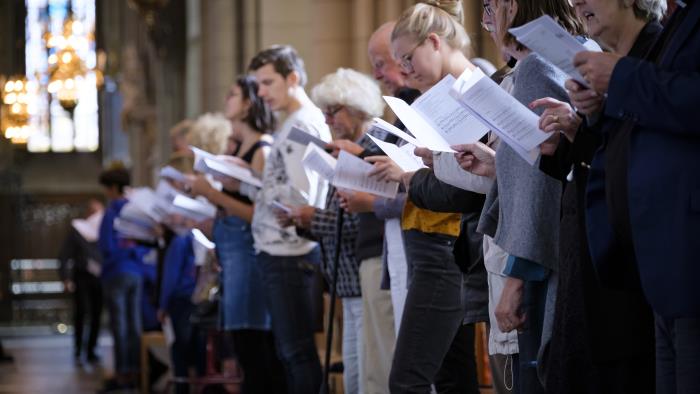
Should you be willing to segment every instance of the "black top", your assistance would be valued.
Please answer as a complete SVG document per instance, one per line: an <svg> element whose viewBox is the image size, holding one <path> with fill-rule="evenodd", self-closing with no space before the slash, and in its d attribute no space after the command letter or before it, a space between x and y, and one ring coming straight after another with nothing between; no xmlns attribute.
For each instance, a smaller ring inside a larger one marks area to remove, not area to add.
<svg viewBox="0 0 700 394"><path fill-rule="evenodd" d="M238 156L240 145L232 155L238 157L246 162L246 163L251 164L255 154L257 151L259 149L266 146L270 146L269 142L263 140L259 140L254 144L250 147L250 149L241 156ZM237 200L246 204L250 205L254 204L252 202L248 197L243 195L238 192L229 192L224 189L224 193Z"/></svg>
<svg viewBox="0 0 700 394"><path fill-rule="evenodd" d="M373 212L358 213L360 231L356 240L356 256L359 261L366 260L370 258L382 256L383 251L384 229L384 221L377 218ZM410 105L420 94L418 90L407 88L401 88L394 95L403 100ZM371 143L360 155L361 158L374 155L386 155L375 144ZM384 141L395 144L399 139L392 134L388 134ZM404 131L405 128L398 119L394 125Z"/></svg>
<svg viewBox="0 0 700 394"><path fill-rule="evenodd" d="M62 280L66 280L80 273L90 273L87 269L89 258L97 262L101 262L101 255L97 247L97 242L88 242L75 228L71 226L65 239L58 256L60 267L59 273ZM68 264L69 260L73 261L72 272L72 276L70 276L70 268Z"/></svg>

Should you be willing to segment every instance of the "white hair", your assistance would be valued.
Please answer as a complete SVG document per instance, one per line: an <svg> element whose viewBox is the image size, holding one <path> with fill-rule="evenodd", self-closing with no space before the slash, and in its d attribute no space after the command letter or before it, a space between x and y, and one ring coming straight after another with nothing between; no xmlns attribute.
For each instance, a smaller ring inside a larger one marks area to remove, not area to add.
<svg viewBox="0 0 700 394"><path fill-rule="evenodd" d="M342 105L350 108L365 114L367 118L379 117L383 115L385 105L381 93L379 85L370 77L364 74L351 69L339 68L336 72L329 74L322 78L321 82L314 87L311 92L311 96L314 102L321 108L327 108L334 105Z"/></svg>
<svg viewBox="0 0 700 394"><path fill-rule="evenodd" d="M667 9L667 0L635 0L633 6L635 14L639 19L660 21L666 13Z"/></svg>
<svg viewBox="0 0 700 394"><path fill-rule="evenodd" d="M229 120L221 113L205 113L197 118L191 128L190 132L187 136L187 142L188 144L217 155L225 152L227 145L227 140L232 131L231 124Z"/></svg>

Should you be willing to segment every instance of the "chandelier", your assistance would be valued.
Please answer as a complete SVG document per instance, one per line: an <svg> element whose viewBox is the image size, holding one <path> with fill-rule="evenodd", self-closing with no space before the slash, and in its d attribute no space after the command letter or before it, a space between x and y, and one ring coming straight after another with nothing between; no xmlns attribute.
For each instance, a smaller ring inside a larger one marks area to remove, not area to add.
<svg viewBox="0 0 700 394"><path fill-rule="evenodd" d="M88 46L88 38L81 35L83 28L82 23L74 19L70 12L64 23L62 34L58 35L46 34L46 46L50 53L48 60L48 68L49 82L47 88L48 92L54 95L65 110L72 113L78 103L82 86L88 69L84 60L78 54L77 48ZM96 68L98 76L98 85L102 80L100 70Z"/></svg>
<svg viewBox="0 0 700 394"><path fill-rule="evenodd" d="M30 102L30 95L34 89L24 76L8 80L3 84L1 93L2 101L2 107L0 121L0 128L7 139L16 144L26 144L30 134L29 118L30 118L29 108Z"/></svg>

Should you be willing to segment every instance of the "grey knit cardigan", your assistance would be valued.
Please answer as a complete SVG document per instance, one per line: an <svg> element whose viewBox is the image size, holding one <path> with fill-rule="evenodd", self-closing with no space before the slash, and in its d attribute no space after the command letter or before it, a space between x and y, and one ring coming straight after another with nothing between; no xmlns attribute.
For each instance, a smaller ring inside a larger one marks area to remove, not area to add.
<svg viewBox="0 0 700 394"><path fill-rule="evenodd" d="M505 143L501 142L496 152L496 181L487 196L478 227L479 231L494 238L495 243L511 255L530 260L550 269L557 270L559 237L560 207L562 188L560 181L547 175L539 170L539 158L534 165L530 165ZM514 88L512 94L519 102L526 106L536 99L549 97L568 102L568 96L563 86L568 76L560 71L533 52L519 62L513 75ZM540 107L536 112L540 114L544 111Z"/></svg>

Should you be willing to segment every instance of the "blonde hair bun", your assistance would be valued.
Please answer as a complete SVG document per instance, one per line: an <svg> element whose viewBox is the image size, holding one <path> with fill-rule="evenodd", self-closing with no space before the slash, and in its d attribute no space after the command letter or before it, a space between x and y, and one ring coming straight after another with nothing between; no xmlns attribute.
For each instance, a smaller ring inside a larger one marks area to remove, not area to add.
<svg viewBox="0 0 700 394"><path fill-rule="evenodd" d="M426 39L429 34L434 33L443 39L450 46L468 53L470 43L470 39L463 26L464 13L461 0L429 0L416 4L404 11L395 26L391 37L392 41L402 36L409 36L417 42Z"/></svg>
<svg viewBox="0 0 700 394"><path fill-rule="evenodd" d="M462 26L464 22L464 13L463 4L461 0L425 0L424 3L433 6L442 10L457 20Z"/></svg>

